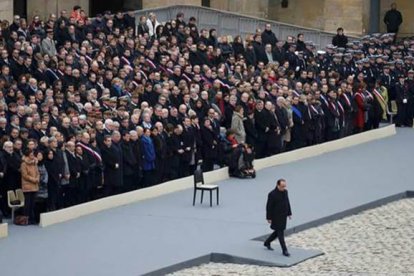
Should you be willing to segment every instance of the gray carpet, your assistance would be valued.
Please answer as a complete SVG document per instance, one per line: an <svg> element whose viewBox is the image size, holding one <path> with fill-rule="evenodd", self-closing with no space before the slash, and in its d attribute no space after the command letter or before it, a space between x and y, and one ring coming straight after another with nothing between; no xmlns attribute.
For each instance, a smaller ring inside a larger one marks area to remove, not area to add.
<svg viewBox="0 0 414 276"><path fill-rule="evenodd" d="M22 227L10 226L8 238L0 240L0 275L45 275L140 275L215 252L224 253L240 248L250 240L270 232L265 217L264 211L267 194L274 186L277 178L282 177L287 179L293 214L293 219L287 224L290 228L389 196L413 189L414 170L412 169L414 132L412 129L399 129L395 136L293 163L262 170L254 180L229 179L220 183L220 205L210 208L208 204L192 206L192 189L109 210L43 229L36 226ZM265 253L260 242L251 242L257 246L258 252ZM275 243L275 259L279 251Z"/></svg>
<svg viewBox="0 0 414 276"><path fill-rule="evenodd" d="M222 262L239 263L243 264L260 265L268 266L289 267L309 259L323 254L324 253L318 250L306 249L290 247L289 251L291 255L290 257L286 257L282 255L282 253L278 247L278 243L276 240L274 247L275 251L270 251L265 248L256 242L251 241L235 245L229 249L223 254L227 255L218 260Z"/></svg>

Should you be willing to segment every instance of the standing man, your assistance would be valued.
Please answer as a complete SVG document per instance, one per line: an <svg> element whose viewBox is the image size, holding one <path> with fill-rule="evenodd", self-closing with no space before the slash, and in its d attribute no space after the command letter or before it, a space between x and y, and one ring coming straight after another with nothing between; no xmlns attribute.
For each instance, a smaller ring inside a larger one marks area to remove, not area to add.
<svg viewBox="0 0 414 276"><path fill-rule="evenodd" d="M344 29L341 27L340 26L337 30L337 35L333 37L332 42L333 45L340 48L345 48L348 46L346 46L348 42L348 38L347 37L344 33Z"/></svg>
<svg viewBox="0 0 414 276"><path fill-rule="evenodd" d="M282 179L279 179L275 189L269 193L266 208L266 218L271 227L274 231L268 238L264 243L265 247L270 250L274 250L271 246L271 242L278 238L281 246L282 250L284 256L289 257L290 255L287 249L285 242L284 235L284 230L286 229L287 219L288 216L290 220L292 214L287 190L286 180Z"/></svg>
<svg viewBox="0 0 414 276"><path fill-rule="evenodd" d="M384 19L384 23L386 24L388 33L393 33L397 34L399 29L399 27L403 21L401 13L397 10L397 6L396 3L392 3L391 5L391 9L386 12ZM395 34L394 39L395 41L396 36Z"/></svg>

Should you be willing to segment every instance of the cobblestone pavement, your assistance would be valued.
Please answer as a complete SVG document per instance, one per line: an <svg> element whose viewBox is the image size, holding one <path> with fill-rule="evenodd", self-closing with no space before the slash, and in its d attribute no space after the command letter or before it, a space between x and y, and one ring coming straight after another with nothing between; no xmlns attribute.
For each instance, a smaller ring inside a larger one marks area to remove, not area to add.
<svg viewBox="0 0 414 276"><path fill-rule="evenodd" d="M246 265L211 263L179 271L170 275L178 276L197 275L201 276L210 275L326 275L414 275L414 199L405 199L373 209L358 214L292 235L287 238L288 246L317 249L323 251L325 255L311 259L289 268L281 268ZM275 241L274 247L277 251L279 245Z"/></svg>

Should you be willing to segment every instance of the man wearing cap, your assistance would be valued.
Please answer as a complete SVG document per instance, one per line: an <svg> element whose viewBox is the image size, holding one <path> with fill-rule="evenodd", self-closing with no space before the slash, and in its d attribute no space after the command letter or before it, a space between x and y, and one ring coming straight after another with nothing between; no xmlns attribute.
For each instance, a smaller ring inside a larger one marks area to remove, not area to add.
<svg viewBox="0 0 414 276"><path fill-rule="evenodd" d="M395 87L396 99L397 105L397 109L396 126L401 127L399 126L413 127L413 114L412 110L413 100L413 91L410 91L409 87L405 80L405 76L401 73L398 78L399 80Z"/></svg>

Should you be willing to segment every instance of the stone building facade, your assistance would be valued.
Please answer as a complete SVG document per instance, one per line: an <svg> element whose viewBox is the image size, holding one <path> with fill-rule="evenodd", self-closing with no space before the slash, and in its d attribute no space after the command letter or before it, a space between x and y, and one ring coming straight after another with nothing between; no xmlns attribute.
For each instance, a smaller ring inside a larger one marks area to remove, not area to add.
<svg viewBox="0 0 414 276"><path fill-rule="evenodd" d="M63 9L71 10L74 5L80 5L86 12L92 16L97 13L106 10L130 10L161 7L167 5L182 4L195 5L199 6L203 5L220 10L225 10L257 17L264 18L326 31L334 31L340 26L344 27L348 34L358 35L386 30L382 20L386 11L390 8L391 3L396 2L399 9L402 13L405 20L400 30L401 34L405 36L414 35L414 25L408 19L414 17L414 1L410 0L293 0L118 0L114 1L98 0L0 0L0 18L10 20L15 12L22 14L26 14L29 19L36 15L44 17L51 13L55 13ZM288 6L282 8L282 2Z"/></svg>

